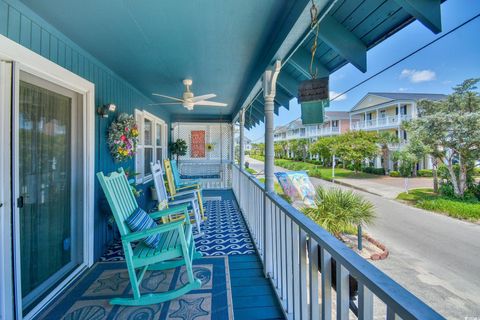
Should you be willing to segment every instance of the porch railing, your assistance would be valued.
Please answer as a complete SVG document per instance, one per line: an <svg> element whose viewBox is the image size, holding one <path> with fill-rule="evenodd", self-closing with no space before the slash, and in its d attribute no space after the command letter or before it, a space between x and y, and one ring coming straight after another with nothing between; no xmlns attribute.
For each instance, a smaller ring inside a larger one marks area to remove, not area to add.
<svg viewBox="0 0 480 320"><path fill-rule="evenodd" d="M265 192L263 184L234 164L233 169L233 190L252 236L266 273L276 290L277 295L285 313L289 319L320 319L330 319L334 317L338 319L347 319L354 314L360 319L374 319L374 298L379 298L383 303L384 312L387 319L442 319L444 318L412 294L356 253L274 193ZM354 298L352 291L358 292L358 297ZM376 318L379 310L375 310Z"/></svg>

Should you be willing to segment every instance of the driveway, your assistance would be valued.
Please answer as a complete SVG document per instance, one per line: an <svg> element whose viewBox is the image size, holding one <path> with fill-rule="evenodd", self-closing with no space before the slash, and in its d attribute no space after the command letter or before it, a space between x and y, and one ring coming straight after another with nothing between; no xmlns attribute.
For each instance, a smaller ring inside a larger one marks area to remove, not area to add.
<svg viewBox="0 0 480 320"><path fill-rule="evenodd" d="M390 251L390 255L386 260L378 261L372 261L376 266L443 315L449 319L463 319L467 317L480 317L480 225L458 220L442 215L411 207L388 198L359 190L355 190L375 205L377 217L374 224L367 227L366 232L386 245ZM334 186L346 189L350 188L315 178L311 178L313 184L328 187ZM257 171L263 171L263 162L247 158L251 168ZM288 171L283 168L275 167L275 171Z"/></svg>

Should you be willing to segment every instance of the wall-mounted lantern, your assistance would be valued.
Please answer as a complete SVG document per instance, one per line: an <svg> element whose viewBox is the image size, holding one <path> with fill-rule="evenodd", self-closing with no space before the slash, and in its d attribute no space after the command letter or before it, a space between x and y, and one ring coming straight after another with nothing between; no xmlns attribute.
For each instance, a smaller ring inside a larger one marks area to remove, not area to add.
<svg viewBox="0 0 480 320"><path fill-rule="evenodd" d="M100 116L104 118L108 118L109 111L110 112L115 112L116 108L116 105L112 103L109 103L97 108L97 112Z"/></svg>

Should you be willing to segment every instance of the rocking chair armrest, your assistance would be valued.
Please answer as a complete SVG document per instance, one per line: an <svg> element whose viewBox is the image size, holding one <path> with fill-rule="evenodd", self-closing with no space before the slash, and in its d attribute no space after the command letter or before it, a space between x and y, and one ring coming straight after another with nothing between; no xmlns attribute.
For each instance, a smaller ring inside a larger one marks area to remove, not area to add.
<svg viewBox="0 0 480 320"><path fill-rule="evenodd" d="M198 190L202 190L200 185L198 184L193 184L191 185L185 185L177 187L176 186L176 190L180 191L188 189L190 189L189 191L193 190L197 191Z"/></svg>
<svg viewBox="0 0 480 320"><path fill-rule="evenodd" d="M188 208L188 203L183 203L185 204L180 204L176 205L173 207L164 209L159 211L153 212L149 214L152 219L157 219L163 217L168 216L172 214L183 213L187 212Z"/></svg>
<svg viewBox="0 0 480 320"><path fill-rule="evenodd" d="M194 190L187 190L178 192L173 196L169 196L169 198L173 198L181 196L190 195L194 195L195 197L198 191L197 189L192 189Z"/></svg>
<svg viewBox="0 0 480 320"><path fill-rule="evenodd" d="M168 203L169 205L173 205L188 204L186 205L191 204L196 201L196 198L192 197L190 197L190 198L174 200L170 200Z"/></svg>
<svg viewBox="0 0 480 320"><path fill-rule="evenodd" d="M160 225L153 228L128 234L122 237L122 241L130 242L139 240L155 234L168 232L168 231L176 229L182 227L184 223L186 218L181 220Z"/></svg>

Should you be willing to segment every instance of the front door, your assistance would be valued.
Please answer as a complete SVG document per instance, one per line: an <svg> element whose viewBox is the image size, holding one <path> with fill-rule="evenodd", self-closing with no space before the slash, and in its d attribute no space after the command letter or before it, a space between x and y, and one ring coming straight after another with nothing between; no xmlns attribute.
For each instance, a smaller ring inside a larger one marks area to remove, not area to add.
<svg viewBox="0 0 480 320"><path fill-rule="evenodd" d="M79 132L81 128L81 116L79 112L79 96L74 92L24 72L20 72L17 95L18 102L13 112L13 133L15 149L13 153L12 163L14 167L13 180L16 200L14 214L15 274L17 293L18 312L25 316L63 280L75 270L83 261L82 243L83 221L80 208L82 196L81 192L82 179L81 148L83 144Z"/></svg>

